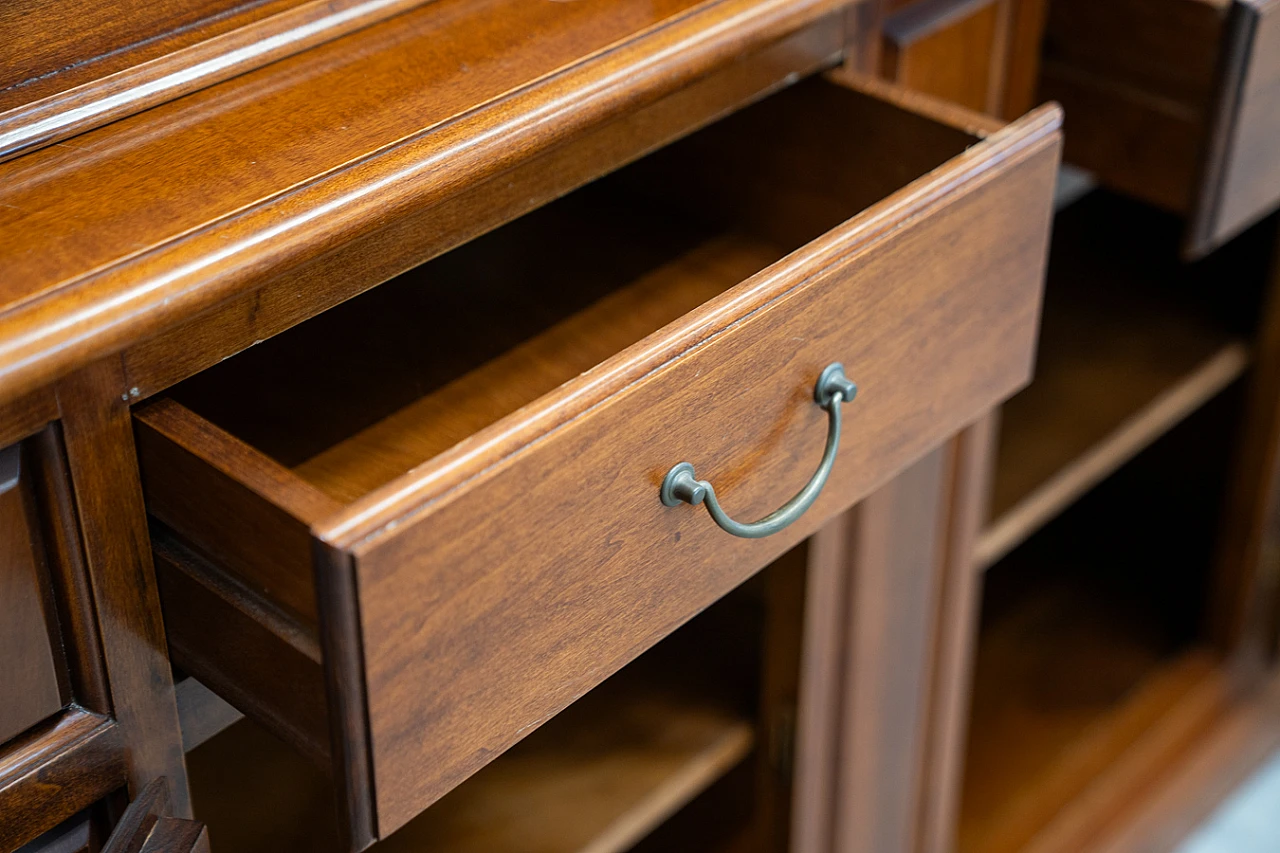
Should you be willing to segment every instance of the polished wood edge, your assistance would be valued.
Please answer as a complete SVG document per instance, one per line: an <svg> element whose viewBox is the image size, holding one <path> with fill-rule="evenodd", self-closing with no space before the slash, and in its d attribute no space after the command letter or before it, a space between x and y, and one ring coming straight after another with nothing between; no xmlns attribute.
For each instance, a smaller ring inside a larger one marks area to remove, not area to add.
<svg viewBox="0 0 1280 853"><path fill-rule="evenodd" d="M400 260L390 260L377 244L406 246L428 261L675 141L801 78L840 62L841 14L835 13L712 71L688 86L579 135L568 142L402 219L377 234L377 239L355 243L273 279L269 283L127 349L124 356L132 387L141 400L366 290L369 282L395 273ZM423 241L421 234L432 223L453 223L441 230L431 227L432 238ZM366 271L363 280L341 272L349 266Z"/></svg>
<svg viewBox="0 0 1280 853"><path fill-rule="evenodd" d="M1182 253L1187 261L1203 257L1235 235L1240 229L1223 230L1219 220L1228 158L1252 53L1251 49L1260 17L1260 9L1254 3L1234 2L1227 13L1224 36L1215 73L1214 94L1210 101L1213 110L1207 117L1207 125L1198 175L1192 190L1192 217L1185 231Z"/></svg>
<svg viewBox="0 0 1280 853"><path fill-rule="evenodd" d="M362 638L355 567L351 556L317 541L314 547L318 606L325 617L321 622L321 640L329 705L330 742L339 824L351 851L364 850L378 838L376 800Z"/></svg>
<svg viewBox="0 0 1280 853"><path fill-rule="evenodd" d="M21 846L127 783L127 766L124 740L116 722L72 705L52 721L11 741L0 755L0 814L7 816L0 824L0 849L8 850Z"/></svg>
<svg viewBox="0 0 1280 853"><path fill-rule="evenodd" d="M1219 393L1243 374L1250 364L1250 352L1245 342L1232 341L1203 362L1180 381L1122 422L1106 437L1026 495L981 532L974 554L974 569L982 573L1100 482Z"/></svg>
<svg viewBox="0 0 1280 853"><path fill-rule="evenodd" d="M42 296L17 305L0 318L0 399L25 394L95 359L113 353L262 284L322 252L356 240L417 209L456 195L461 189L505 171L593 127L679 89L750 50L770 44L844 6L850 0L715 0L583 59L509 94L275 195L115 263L65 281ZM405 258L405 270L424 259Z"/></svg>
<svg viewBox="0 0 1280 853"><path fill-rule="evenodd" d="M1048 103L963 152L952 160L672 324L611 358L591 370L355 502L313 527L317 539L357 554L372 546L389 525L405 522L449 495L456 498L464 484L471 488L506 465L534 441L561 427L692 349L727 331L744 317L762 309L813 278L849 264L895 232L901 221L925 216L943 206L955 194L982 185L1028 159L1060 147L1061 109Z"/></svg>
<svg viewBox="0 0 1280 853"><path fill-rule="evenodd" d="M885 80L866 74L841 69L829 73L828 77L843 86L889 102L901 108L929 118L934 121L980 138L985 138L1005 128L1007 123L995 117L971 110L961 105L923 93L914 91Z"/></svg>
<svg viewBox="0 0 1280 853"><path fill-rule="evenodd" d="M175 684L175 691L184 750L189 752L212 738L243 718L243 714L195 678L189 676Z"/></svg>
<svg viewBox="0 0 1280 853"><path fill-rule="evenodd" d="M160 399L141 408L133 413L141 437L148 432L194 456L214 470L238 483L257 496L270 502L305 524L311 524L340 509L341 504L275 461L171 399Z"/></svg>
<svg viewBox="0 0 1280 853"><path fill-rule="evenodd" d="M7 160L158 105L363 28L425 3L430 0L311 0L306 3L157 58L0 113L0 163Z"/></svg>

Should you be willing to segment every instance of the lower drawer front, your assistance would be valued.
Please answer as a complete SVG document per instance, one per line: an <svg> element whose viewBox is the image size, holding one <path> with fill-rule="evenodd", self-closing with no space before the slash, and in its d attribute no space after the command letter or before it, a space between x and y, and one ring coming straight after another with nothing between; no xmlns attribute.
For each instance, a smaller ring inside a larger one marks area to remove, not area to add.
<svg viewBox="0 0 1280 853"><path fill-rule="evenodd" d="M245 386L307 335L288 333L261 353L263 367L225 365L231 403L183 391L139 413L139 444L151 513L215 565L224 551L234 597L263 596L263 608L319 627L337 774L345 785L354 838L392 832L478 769L791 546L1021 386L1030 377L1059 139L1057 111L1048 107L984 139L840 84L815 79L786 90L602 182L581 228L566 228L574 196L538 215L556 226L544 236L506 228L536 250L524 256L498 232L440 269L452 275L520 260L520 286L554 292L572 279L575 255L586 252L601 277L635 265L633 281L539 334L340 443L286 459L278 440L258 432ZM716 526L702 507L662 504L658 487L675 462L692 462L733 516L752 521L776 508L812 477L827 442L828 418L812 397L820 371L839 360L861 391L843 410L843 433L830 478L816 503L790 527L766 539L737 539ZM315 541L316 602L272 600L293 553L259 566L233 542L238 531L267 543L288 541L305 523ZM410 446L435 447L423 429L458 429L479 406L502 410L471 435L353 500L342 491ZM733 225L662 263L639 264L645 231L692 209L701 221ZM618 210L647 212L588 246L582 239ZM481 304L488 329L504 329L501 305L465 289ZM545 269L528 260L549 240ZM194 671L217 688L217 673ZM321 389L316 406L333 405Z"/></svg>

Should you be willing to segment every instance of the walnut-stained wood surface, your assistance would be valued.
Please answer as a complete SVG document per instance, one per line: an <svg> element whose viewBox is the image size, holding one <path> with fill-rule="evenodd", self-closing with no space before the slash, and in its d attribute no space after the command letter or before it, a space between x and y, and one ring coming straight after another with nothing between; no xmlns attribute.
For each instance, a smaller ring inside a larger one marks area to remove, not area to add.
<svg viewBox="0 0 1280 853"><path fill-rule="evenodd" d="M587 130L675 90L733 59L788 35L840 7L836 0L670 0L609 5L440 0L324 45L78 137L75 147L52 146L0 165L0 225L8 237L0 249L0 397L22 394L94 358L140 340L325 255L332 275L351 279L363 290L423 260L418 239L369 240L401 223L416 233L439 222L425 210L479 180L501 173Z"/></svg>
<svg viewBox="0 0 1280 853"><path fill-rule="evenodd" d="M1056 111L1043 111L965 150L972 138L823 81L786 91L637 167L635 185L652 193L684 192L711 222L739 220L756 247L780 243L775 258L956 153L955 159L740 285L727 275L723 292L655 335L555 389L559 376L534 381L539 397L313 527L336 560L321 567L321 592L357 614L321 621L327 631L363 624L362 635L326 638L325 651L355 656L330 683L331 702L342 696L338 744L363 731L358 721L367 702L372 752L343 755L341 774L364 773L352 761L371 760L379 835L386 835L530 730L802 536L834 509L851 502L1025 381L1036 313L1052 176L1056 165ZM851 406L842 463L812 517L767 543L728 542L698 512L663 509L654 495L665 468L686 457L721 485L735 513L761 514L808 476L796 460L815 458L825 430L821 411L806 402L816 371L836 357L845 360L867 395ZM295 454L336 426L308 416L313 435L285 429L278 451ZM520 383L494 376L486 396L520 407ZM234 402L214 406L241 425L272 426ZM725 395L707 376L762 378ZM676 411L699 411L701 428L671 429ZM675 546L681 557L659 571L646 555ZM870 128L864 164L843 143ZM801 118L823 114L829 131L816 137ZM502 570L523 553L521 580ZM144 458L148 481L167 474ZM591 665L584 667L575 650L591 646ZM849 123L848 134L829 133L832 121ZM430 420L407 434L433 436ZM449 691L420 691L425 683L452 685ZM484 315L499 336L503 327L491 310ZM430 739L419 737L424 718L433 720ZM559 281L564 252L549 269ZM574 615L547 621L548 608ZM375 393L404 395L394 383ZM807 171L787 167L797 154ZM428 567L449 567L446 581ZM718 171L698 167L716 157ZM285 337L271 351L289 352ZM215 522L236 527L234 514Z"/></svg>
<svg viewBox="0 0 1280 853"><path fill-rule="evenodd" d="M31 474L24 462L21 444L0 449L0 623L0 685L4 685L0 711L0 743L58 712L64 704L65 667L61 658L57 624L38 523L34 515Z"/></svg>
<svg viewBox="0 0 1280 853"><path fill-rule="evenodd" d="M162 25L173 18L154 14L157 4L150 4L146 11L123 12L120 6L79 8L82 3L53 1L38 4L38 8L0 20L0 37L25 46L24 59L28 61L42 49L67 52L76 62L0 90L0 161L57 142L198 90L378 22L413 7L426 0L275 0L265 3L242 3L189 25L86 60L84 40L76 38L76 26L92 28L98 37L110 39L109 25ZM15 22L40 31L38 35L13 32ZM192 6L195 13L218 10ZM51 26L46 16L53 18L59 26ZM119 36L137 37L137 31Z"/></svg>
<svg viewBox="0 0 1280 853"><path fill-rule="evenodd" d="M885 44L882 54L884 76L902 86L956 103L973 110L999 114L1003 111L1006 65L1012 0L922 0L897 11L886 18L883 25Z"/></svg>
<svg viewBox="0 0 1280 853"><path fill-rule="evenodd" d="M924 784L926 737L931 647L945 560L946 483L955 445L949 445L931 453L857 506L850 528L851 540L843 689L832 849L845 853L913 850L919 842L918 796Z"/></svg>
<svg viewBox="0 0 1280 853"><path fill-rule="evenodd" d="M8 744L0 754L0 835L0 848L10 850L25 844L125 784L127 777L126 745L119 726L108 718L72 707L44 725L31 730Z"/></svg>
<svg viewBox="0 0 1280 853"><path fill-rule="evenodd" d="M156 586L129 408L119 359L109 359L69 377L57 386L68 466L74 490L86 566L90 580L114 717L129 748L129 786L134 793L156 778L167 777L174 814L185 818L189 813L182 747L166 641Z"/></svg>
<svg viewBox="0 0 1280 853"><path fill-rule="evenodd" d="M390 851L530 851L584 853L625 850L723 777L751 771L750 754L763 738L753 701L768 643L761 635L761 582L735 591L575 704L375 848ZM335 849L334 817L328 784L322 773L247 720L204 744L189 756L196 811L208 819L212 836L242 853L288 853Z"/></svg>

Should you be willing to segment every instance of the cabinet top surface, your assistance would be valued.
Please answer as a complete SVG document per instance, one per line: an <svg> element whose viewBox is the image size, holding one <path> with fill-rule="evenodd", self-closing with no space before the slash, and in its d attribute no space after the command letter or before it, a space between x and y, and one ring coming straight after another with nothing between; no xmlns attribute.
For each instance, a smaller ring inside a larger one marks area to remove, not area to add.
<svg viewBox="0 0 1280 853"><path fill-rule="evenodd" d="M316 254L362 236L399 211L428 206L571 137L574 133L666 93L755 45L767 43L842 5L838 0L617 0L608 4L514 0L434 0L400 16L217 85L0 165L0 404L248 290Z"/></svg>

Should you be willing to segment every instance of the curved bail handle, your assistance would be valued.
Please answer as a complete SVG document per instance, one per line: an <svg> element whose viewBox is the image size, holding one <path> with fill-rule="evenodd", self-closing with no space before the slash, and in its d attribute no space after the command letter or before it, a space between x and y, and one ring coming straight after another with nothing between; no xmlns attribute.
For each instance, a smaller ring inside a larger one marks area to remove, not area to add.
<svg viewBox="0 0 1280 853"><path fill-rule="evenodd" d="M684 461L676 465L665 476L661 486L660 495L663 504L670 507L682 502L692 505L704 503L715 523L730 534L745 538L763 538L786 528L802 516L817 499L833 468L838 449L841 430L841 404L852 400L857 394L857 385L846 377L841 363L832 363L823 370L815 386L814 399L829 415L829 429L823 457L814 475L798 493L775 511L755 522L743 523L730 518L721 506L710 482L696 478L692 464Z"/></svg>

